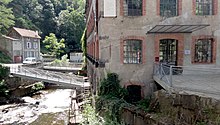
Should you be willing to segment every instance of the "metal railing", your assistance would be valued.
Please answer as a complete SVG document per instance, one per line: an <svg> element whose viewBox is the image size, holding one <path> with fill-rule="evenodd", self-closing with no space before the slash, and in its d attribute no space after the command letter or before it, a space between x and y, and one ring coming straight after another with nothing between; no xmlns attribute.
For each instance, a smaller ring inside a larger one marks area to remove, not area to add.
<svg viewBox="0 0 220 125"><path fill-rule="evenodd" d="M172 86L172 68L174 67L165 64L159 63L155 63L154 66L154 75L158 77L159 79L160 77L160 80L164 81L168 86Z"/></svg>
<svg viewBox="0 0 220 125"><path fill-rule="evenodd" d="M162 81L167 85L171 87L173 86L175 80L181 81L182 79L182 82L186 81L192 83L198 82L198 79L200 79L204 78L205 75L207 80L217 79L218 75L220 75L220 68L215 66L209 65L191 66L177 66L160 63L154 63L154 71L153 75L160 79ZM199 82L204 82L205 80L201 81ZM220 81L220 76L219 78ZM197 80L195 80L196 78Z"/></svg>
<svg viewBox="0 0 220 125"><path fill-rule="evenodd" d="M84 81L83 77L74 75L72 74L68 74L57 72L45 70L40 69L36 68L32 68L20 66L15 66L17 67L10 67L10 73L13 74L21 76L24 76L29 77L35 79L42 79L43 82L43 80L50 81L64 83L77 85L82 86Z"/></svg>

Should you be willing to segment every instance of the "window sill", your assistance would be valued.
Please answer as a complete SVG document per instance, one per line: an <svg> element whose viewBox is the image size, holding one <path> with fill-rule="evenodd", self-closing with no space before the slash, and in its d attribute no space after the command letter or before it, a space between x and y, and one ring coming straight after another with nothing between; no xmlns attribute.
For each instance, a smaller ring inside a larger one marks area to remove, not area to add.
<svg viewBox="0 0 220 125"><path fill-rule="evenodd" d="M192 64L214 64L214 62L209 63L205 62L192 62Z"/></svg>

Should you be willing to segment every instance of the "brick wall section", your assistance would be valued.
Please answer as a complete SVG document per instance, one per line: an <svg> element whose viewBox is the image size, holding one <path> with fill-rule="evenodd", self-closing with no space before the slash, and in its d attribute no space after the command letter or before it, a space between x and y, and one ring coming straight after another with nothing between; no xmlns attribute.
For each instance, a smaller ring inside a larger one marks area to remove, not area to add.
<svg viewBox="0 0 220 125"><path fill-rule="evenodd" d="M97 38L99 37L97 36L96 35L95 48L95 59L97 59L98 61L99 57L99 42Z"/></svg>
<svg viewBox="0 0 220 125"><path fill-rule="evenodd" d="M195 54L195 44L198 39L212 39L213 40L212 43L212 60L211 64L214 63L216 63L216 50L217 42L216 38L212 37L214 36L201 35L199 36L192 36L192 40L191 51L191 63L194 64L210 64L208 63L202 63L194 62Z"/></svg>
<svg viewBox="0 0 220 125"><path fill-rule="evenodd" d="M146 37L140 36L126 36L128 37L124 37L120 39L120 60L123 65L124 61L124 51L123 44L124 46L124 41L129 40L141 40L142 42L142 64L145 64L146 62Z"/></svg>
<svg viewBox="0 0 220 125"><path fill-rule="evenodd" d="M216 15L218 14L218 0L213 0L213 3L214 9L213 11L215 16Z"/></svg>
<svg viewBox="0 0 220 125"><path fill-rule="evenodd" d="M154 54L155 52L154 56L157 57L159 57L159 46L160 40L167 39L174 39L179 41L177 41L178 45L177 50L178 51L177 54L177 65L181 66L183 65L184 51L184 36L181 34L158 34L156 35L155 36L155 44L154 44L155 46L155 50Z"/></svg>
<svg viewBox="0 0 220 125"><path fill-rule="evenodd" d="M178 0L178 14L176 15L181 15L182 13L182 0ZM156 8L157 10L156 11L158 16L160 16L160 0L156 0L157 4L156 2Z"/></svg>
<svg viewBox="0 0 220 125"><path fill-rule="evenodd" d="M91 12L93 13L91 13L87 27L87 30L86 35L88 39L89 36L92 32L94 30L95 24L94 11Z"/></svg>
<svg viewBox="0 0 220 125"><path fill-rule="evenodd" d="M145 16L146 14L146 0L142 0L142 16ZM120 16L124 16L124 10L123 3L124 5L124 0L120 0Z"/></svg>
<svg viewBox="0 0 220 125"><path fill-rule="evenodd" d="M218 13L218 0L213 0L213 6L214 10L213 11L213 15L217 15ZM195 15L196 15L196 0L192 0L192 14Z"/></svg>

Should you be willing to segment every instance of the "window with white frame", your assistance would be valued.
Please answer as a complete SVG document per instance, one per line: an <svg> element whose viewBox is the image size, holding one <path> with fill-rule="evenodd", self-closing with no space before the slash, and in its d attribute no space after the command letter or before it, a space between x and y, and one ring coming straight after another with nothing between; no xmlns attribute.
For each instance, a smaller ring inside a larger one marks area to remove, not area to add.
<svg viewBox="0 0 220 125"><path fill-rule="evenodd" d="M171 17L179 15L178 14L178 0L160 0L160 15L166 17Z"/></svg>
<svg viewBox="0 0 220 125"><path fill-rule="evenodd" d="M200 39L196 41L195 46L195 51L194 62L197 63L211 63L212 61L212 56L213 40L211 39Z"/></svg>
<svg viewBox="0 0 220 125"><path fill-rule="evenodd" d="M31 42L27 42L26 46L27 44L26 48L27 46L27 49L31 49Z"/></svg>
<svg viewBox="0 0 220 125"><path fill-rule="evenodd" d="M143 2L142 4L142 0L124 0L124 6L123 4L124 10L124 15L127 16L142 16L142 8L143 10L142 6Z"/></svg>
<svg viewBox="0 0 220 125"><path fill-rule="evenodd" d="M213 0L196 0L196 15L213 15Z"/></svg>
<svg viewBox="0 0 220 125"><path fill-rule="evenodd" d="M34 42L33 44L33 48L36 49L38 48L37 42Z"/></svg>
<svg viewBox="0 0 220 125"><path fill-rule="evenodd" d="M140 40L125 40L123 46L123 55L124 63L129 64L137 64L142 63L142 41Z"/></svg>

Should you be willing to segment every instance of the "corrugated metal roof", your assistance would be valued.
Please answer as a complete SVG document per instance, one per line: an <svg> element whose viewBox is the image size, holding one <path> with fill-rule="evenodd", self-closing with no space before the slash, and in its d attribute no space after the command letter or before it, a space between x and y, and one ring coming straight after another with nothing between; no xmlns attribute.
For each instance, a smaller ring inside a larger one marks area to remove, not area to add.
<svg viewBox="0 0 220 125"><path fill-rule="evenodd" d="M208 24L197 24L193 25L157 25L148 31L147 34L154 33L191 33L197 30L203 29L204 28L210 25Z"/></svg>
<svg viewBox="0 0 220 125"><path fill-rule="evenodd" d="M35 38L39 38L40 39L41 38L36 31L24 29L13 27L13 29L21 35L21 36Z"/></svg>

